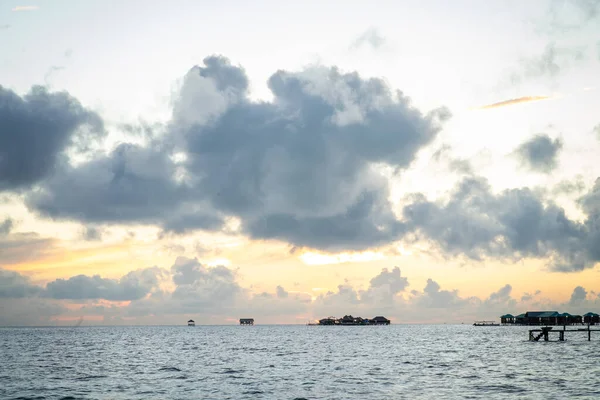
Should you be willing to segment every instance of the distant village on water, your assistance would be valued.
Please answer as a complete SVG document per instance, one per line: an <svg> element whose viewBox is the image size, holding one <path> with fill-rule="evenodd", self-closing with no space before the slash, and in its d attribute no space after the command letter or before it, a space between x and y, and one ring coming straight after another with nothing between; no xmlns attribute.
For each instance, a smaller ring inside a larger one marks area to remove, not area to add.
<svg viewBox="0 0 600 400"><path fill-rule="evenodd" d="M584 324L595 325L600 323L600 315L593 312L589 312L583 315L575 315L567 313L560 313L556 311L528 311L525 313L514 316L511 314L505 314L500 317L500 321L502 325L580 325Z"/></svg>
<svg viewBox="0 0 600 400"><path fill-rule="evenodd" d="M472 325L479 326L520 325L544 325L549 326L553 325L557 326L562 325L600 325L600 314L591 312L581 315L577 315L555 311L528 311L518 315L507 314L500 316L500 323L492 321L477 321ZM345 315L343 318L329 317L321 319L316 322L310 322L306 325L331 326L356 326L379 325L390 325L391 321L383 316L377 316L370 318L355 317L351 315ZM254 325L255 322L253 318L242 318L238 320L240 325ZM190 319L187 326L195 326L195 321Z"/></svg>

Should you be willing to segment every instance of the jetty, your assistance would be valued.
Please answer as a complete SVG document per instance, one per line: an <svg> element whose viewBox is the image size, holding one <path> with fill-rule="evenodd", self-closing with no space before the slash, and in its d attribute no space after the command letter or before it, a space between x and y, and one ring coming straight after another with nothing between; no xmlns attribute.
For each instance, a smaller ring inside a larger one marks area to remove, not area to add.
<svg viewBox="0 0 600 400"><path fill-rule="evenodd" d="M239 321L240 325L254 325L254 319L252 318L241 318Z"/></svg>
<svg viewBox="0 0 600 400"><path fill-rule="evenodd" d="M355 326L378 325L390 325L391 321L383 316L377 316L371 319L359 317L354 317L351 315L346 315L341 318L330 317L321 319L315 324L309 323L309 325L338 326Z"/></svg>
<svg viewBox="0 0 600 400"><path fill-rule="evenodd" d="M565 341L565 335L568 331L570 335L576 333L581 334L579 333L587 334L587 340L591 342L591 332L600 332L600 329L591 329L589 324L587 328L573 329L566 329L566 326L563 326L563 329L555 330L550 326L543 327L540 329L533 329L529 330L529 341L540 341L543 337L543 341L549 342L550 333L558 333L558 341Z"/></svg>

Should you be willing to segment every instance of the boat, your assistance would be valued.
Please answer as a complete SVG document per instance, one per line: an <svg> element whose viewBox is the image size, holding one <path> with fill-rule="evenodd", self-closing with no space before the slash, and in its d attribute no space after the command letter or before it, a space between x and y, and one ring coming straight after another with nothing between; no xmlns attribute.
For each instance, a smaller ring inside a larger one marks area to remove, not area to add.
<svg viewBox="0 0 600 400"><path fill-rule="evenodd" d="M500 323L497 323L493 321L475 321L473 325L474 326L500 326Z"/></svg>

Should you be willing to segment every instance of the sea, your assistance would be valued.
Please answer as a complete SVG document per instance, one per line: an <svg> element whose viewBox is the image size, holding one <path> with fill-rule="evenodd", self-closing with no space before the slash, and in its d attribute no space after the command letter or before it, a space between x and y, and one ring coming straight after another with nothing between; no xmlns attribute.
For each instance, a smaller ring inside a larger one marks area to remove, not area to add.
<svg viewBox="0 0 600 400"><path fill-rule="evenodd" d="M533 399L600 398L600 332L592 332L591 341L587 342L587 334L567 333L565 342L529 342L527 327L475 327L471 325L312 326L296 325L280 326L256 325L252 326L168 326L0 328L0 399L269 399L498 399L529 398Z"/></svg>

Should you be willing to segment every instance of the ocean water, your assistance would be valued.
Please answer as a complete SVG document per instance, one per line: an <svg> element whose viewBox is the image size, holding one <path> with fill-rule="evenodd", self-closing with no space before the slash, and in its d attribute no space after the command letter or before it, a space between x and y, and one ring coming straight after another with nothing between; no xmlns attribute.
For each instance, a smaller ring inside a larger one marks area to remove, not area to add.
<svg viewBox="0 0 600 400"><path fill-rule="evenodd" d="M490 399L529 398L535 399L600 398L600 332L592 332L592 341L588 342L585 334L567 334L567 342L527 342L527 327L474 327L470 325L409 325L330 327L309 326L233 326L25 328L0 328L0 399L353 399L384 399L481 398Z"/></svg>

